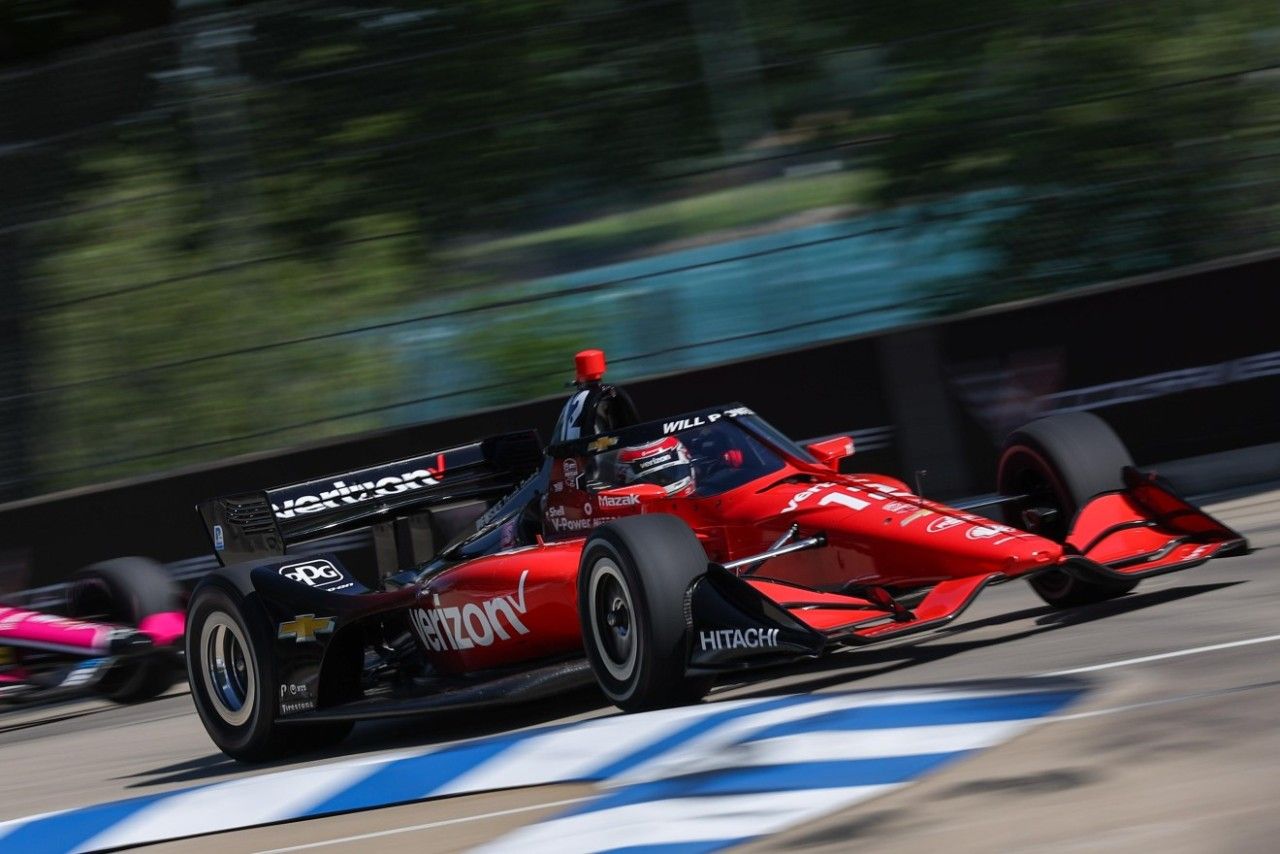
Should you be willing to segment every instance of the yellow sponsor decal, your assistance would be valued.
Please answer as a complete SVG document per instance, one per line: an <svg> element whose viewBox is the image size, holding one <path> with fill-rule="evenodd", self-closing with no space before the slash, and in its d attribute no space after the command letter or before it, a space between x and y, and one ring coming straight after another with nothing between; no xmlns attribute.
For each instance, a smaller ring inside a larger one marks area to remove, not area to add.
<svg viewBox="0 0 1280 854"><path fill-rule="evenodd" d="M921 508L903 519L899 524L904 527L917 519L932 515L933 511L927 509Z"/></svg>
<svg viewBox="0 0 1280 854"><path fill-rule="evenodd" d="M294 620L279 624L278 638L282 640L293 638L298 643L317 640L316 635L322 633L328 633L333 631L335 622L333 617L317 617L313 614L298 615Z"/></svg>

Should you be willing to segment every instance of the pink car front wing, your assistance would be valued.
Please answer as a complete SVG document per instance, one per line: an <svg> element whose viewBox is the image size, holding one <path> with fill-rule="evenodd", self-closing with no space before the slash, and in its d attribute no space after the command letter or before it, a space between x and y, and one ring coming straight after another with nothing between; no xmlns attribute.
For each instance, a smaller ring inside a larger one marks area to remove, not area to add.
<svg viewBox="0 0 1280 854"><path fill-rule="evenodd" d="M181 612L168 612L149 616L136 628L89 622L19 608L0 606L0 645L87 656L118 655L172 644L182 636L184 616Z"/></svg>

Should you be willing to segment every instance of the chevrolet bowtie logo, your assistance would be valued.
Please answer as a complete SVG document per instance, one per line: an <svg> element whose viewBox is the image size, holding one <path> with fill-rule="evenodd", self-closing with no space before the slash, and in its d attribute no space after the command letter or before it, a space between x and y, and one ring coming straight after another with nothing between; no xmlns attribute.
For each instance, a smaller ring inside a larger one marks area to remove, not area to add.
<svg viewBox="0 0 1280 854"><path fill-rule="evenodd" d="M616 437L601 437L588 443L587 447L589 451L597 452L606 450L611 447L617 444L618 440Z"/></svg>
<svg viewBox="0 0 1280 854"><path fill-rule="evenodd" d="M316 635L320 633L326 633L334 631L334 617L317 617L313 614L297 615L294 620L283 623L279 626L278 638L282 640L293 638L299 643L317 640Z"/></svg>

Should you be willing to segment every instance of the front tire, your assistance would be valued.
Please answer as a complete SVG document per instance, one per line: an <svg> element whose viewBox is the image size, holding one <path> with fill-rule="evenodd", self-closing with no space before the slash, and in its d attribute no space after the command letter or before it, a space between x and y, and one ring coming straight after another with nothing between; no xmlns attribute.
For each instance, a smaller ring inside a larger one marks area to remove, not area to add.
<svg viewBox="0 0 1280 854"><path fill-rule="evenodd" d="M268 618L256 596L221 582L216 576L202 582L192 595L187 618L186 657L192 698L206 730L220 750L240 762L255 762L285 756L340 741L352 728L351 722L279 725L273 689L277 683L271 651L272 638Z"/></svg>
<svg viewBox="0 0 1280 854"><path fill-rule="evenodd" d="M67 612L72 618L136 627L145 618L154 614L181 611L178 590L169 573L155 561L141 557L121 557L92 565L75 574L68 589ZM173 650L157 649L150 652L123 657L116 661L94 686L96 692L117 703L127 704L145 701L163 694L179 678L180 668Z"/></svg>
<svg viewBox="0 0 1280 854"><path fill-rule="evenodd" d="M707 571L707 555L685 522L671 515L656 514L624 518L595 529L584 546L578 576L578 602L584 645L598 684L611 702L626 711L638 711L696 702L708 692L712 680L705 678L685 675L689 641L685 612L686 597L693 582Z"/></svg>
<svg viewBox="0 0 1280 854"><path fill-rule="evenodd" d="M1134 464L1124 443L1101 418L1087 411L1052 416L1031 422L1008 436L997 470L998 491L1005 495L1028 495L1031 507L1053 510L1051 518L1040 527L1031 527L1021 518L1008 520L1013 524L1062 543L1079 509L1097 494L1124 488L1121 470ZM1137 581L1085 581L1057 568L1034 575L1029 582L1034 591L1050 606L1065 608L1105 601L1126 594L1136 587Z"/></svg>

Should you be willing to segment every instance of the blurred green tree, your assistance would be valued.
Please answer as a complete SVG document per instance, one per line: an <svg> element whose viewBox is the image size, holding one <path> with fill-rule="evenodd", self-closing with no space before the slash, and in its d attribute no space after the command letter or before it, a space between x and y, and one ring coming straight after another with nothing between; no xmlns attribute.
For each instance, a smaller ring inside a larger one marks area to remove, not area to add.
<svg viewBox="0 0 1280 854"><path fill-rule="evenodd" d="M0 114L35 158L0 162L23 175L0 228L32 351L30 374L5 387L28 402L38 464L33 491L384 425L408 388L439 389L413 372L467 370L495 386L476 401L490 404L555 389L542 368L579 339L559 330L526 345L535 310L468 326L468 364L405 365L389 334L340 334L440 300L477 305L492 286L572 266L600 264L716 229L758 227L813 205L849 211L872 195L881 207L920 206L919 229L943 228L964 206L1002 204L1017 212L985 237L998 266L943 312L1243 251L1274 241L1280 100L1272 71L1280 50L1280 8L1262 0L1104 2L885 0L713 0L470 0L466 3L401 0L393 5L208 2L133 43L81 54L6 88L16 107ZM128 27L108 13L76 22L72 0L57 0L44 20L23 0L23 26L41 28L46 52ZM788 168L827 162L847 171L786 178ZM57 110L37 108L51 80L63 86Z"/></svg>
<svg viewBox="0 0 1280 854"><path fill-rule="evenodd" d="M1225 3L1083 3L1022 2L983 4L980 11L989 23L979 25L974 8L921 0L910 0L890 15L906 21L928 20L957 29L945 42L920 42L884 19L870 30L884 40L902 39L886 56L894 68L887 109L867 119L864 128L890 137L875 156L886 177L880 189L886 204L913 199L944 199L985 187L1016 193L1017 218L986 236L1002 261L997 272L939 310L946 312L1218 257L1267 245L1277 226L1274 197L1280 121L1280 6L1258 0L1235 0Z"/></svg>

